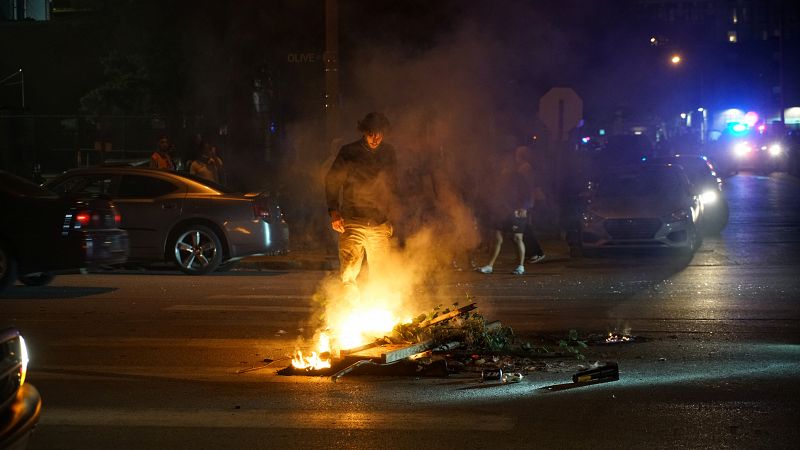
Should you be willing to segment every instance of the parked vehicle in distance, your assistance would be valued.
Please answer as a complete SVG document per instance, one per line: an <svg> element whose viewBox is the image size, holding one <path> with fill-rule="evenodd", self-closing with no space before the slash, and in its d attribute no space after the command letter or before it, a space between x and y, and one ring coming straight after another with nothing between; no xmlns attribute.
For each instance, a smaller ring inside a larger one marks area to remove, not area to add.
<svg viewBox="0 0 800 450"><path fill-rule="evenodd" d="M588 193L579 224L579 237L571 245L580 247L571 249L572 254L585 254L602 249L665 248L677 249L687 254L693 253L701 244L702 238L699 229L701 206L699 198L692 192L690 183L680 166L672 165L639 164L608 172L598 178Z"/></svg>
<svg viewBox="0 0 800 450"><path fill-rule="evenodd" d="M34 428L38 422L40 416L42 401L38 390L26 380L29 359L25 340L15 328L0 328L0 449L25 449Z"/></svg>
<svg viewBox="0 0 800 450"><path fill-rule="evenodd" d="M113 199L122 214L121 228L128 231L130 242L130 261L145 263L171 262L188 275L202 275L247 256L284 253L288 250L289 231L276 198L269 193L239 193L207 180L171 171L134 167L97 167L70 170L48 182L47 187L57 193L69 196L101 195Z"/></svg>
<svg viewBox="0 0 800 450"><path fill-rule="evenodd" d="M710 234L719 234L727 224L729 216L729 205L723 189L723 182L715 170L714 166L705 155L678 154L673 156L666 156L646 159L647 163L664 164L677 164L682 167L692 186L693 193L699 197L702 208L702 232Z"/></svg>
<svg viewBox="0 0 800 450"><path fill-rule="evenodd" d="M118 210L110 200L99 198L63 198L27 180L4 171L0 171L0 237L0 292L18 280L27 285L44 285L49 283L57 273L102 265L124 263L128 254L128 234L119 228L120 218Z"/></svg>

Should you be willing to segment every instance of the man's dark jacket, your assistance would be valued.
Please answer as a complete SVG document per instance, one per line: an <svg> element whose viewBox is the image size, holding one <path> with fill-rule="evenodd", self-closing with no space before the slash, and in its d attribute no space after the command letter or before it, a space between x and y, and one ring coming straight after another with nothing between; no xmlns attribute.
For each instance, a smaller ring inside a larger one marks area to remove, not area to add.
<svg viewBox="0 0 800 450"><path fill-rule="evenodd" d="M359 220L376 224L380 224L389 220L389 208L394 199L396 182L396 151L391 145L383 143L374 150L370 150L362 140L342 146L325 179L327 205L329 212L333 210L339 211L343 218ZM339 197L340 189L342 193L341 204Z"/></svg>

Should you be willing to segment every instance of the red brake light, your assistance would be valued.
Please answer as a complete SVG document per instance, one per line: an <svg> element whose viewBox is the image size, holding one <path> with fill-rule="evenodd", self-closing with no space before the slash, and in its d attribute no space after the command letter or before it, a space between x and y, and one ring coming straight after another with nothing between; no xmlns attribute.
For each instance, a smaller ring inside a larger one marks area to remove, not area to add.
<svg viewBox="0 0 800 450"><path fill-rule="evenodd" d="M83 211L75 215L75 220L80 224L85 226L86 225L90 222L91 218L91 214L89 212Z"/></svg>
<svg viewBox="0 0 800 450"><path fill-rule="evenodd" d="M116 225L120 225L121 221L121 214L117 213L114 216L114 220Z"/></svg>
<svg viewBox="0 0 800 450"><path fill-rule="evenodd" d="M268 209L258 201L255 201L253 205L254 215L256 219L261 219L268 220L270 217L270 213Z"/></svg>

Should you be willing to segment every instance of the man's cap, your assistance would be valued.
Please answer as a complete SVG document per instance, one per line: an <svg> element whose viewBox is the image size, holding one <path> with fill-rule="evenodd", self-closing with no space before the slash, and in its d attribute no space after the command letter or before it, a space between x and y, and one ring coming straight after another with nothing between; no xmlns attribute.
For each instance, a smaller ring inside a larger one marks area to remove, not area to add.
<svg viewBox="0 0 800 450"><path fill-rule="evenodd" d="M358 130L362 132L372 133L373 132L388 132L390 128L390 123L388 119L384 114L377 112L369 112L362 120L358 121Z"/></svg>

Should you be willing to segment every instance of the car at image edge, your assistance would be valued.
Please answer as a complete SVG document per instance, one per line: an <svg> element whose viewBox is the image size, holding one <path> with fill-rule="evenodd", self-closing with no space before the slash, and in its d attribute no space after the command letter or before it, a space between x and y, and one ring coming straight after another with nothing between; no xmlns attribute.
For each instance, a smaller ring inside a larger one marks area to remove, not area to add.
<svg viewBox="0 0 800 450"><path fill-rule="evenodd" d="M25 341L16 328L0 328L0 449L9 449L20 450L26 448L27 444L40 416L42 401L38 390L26 380L28 365L28 353Z"/></svg>
<svg viewBox="0 0 800 450"><path fill-rule="evenodd" d="M0 294L17 280L28 286L39 286L49 284L57 273L72 272L80 269L126 262L128 253L128 234L119 228L120 216L114 203L104 198L63 198L30 181L4 171L0 172L0 271Z"/></svg>

